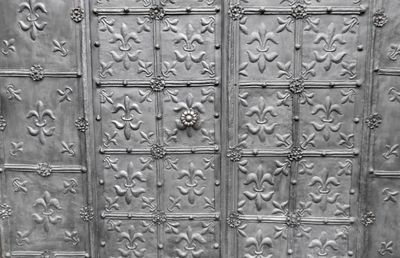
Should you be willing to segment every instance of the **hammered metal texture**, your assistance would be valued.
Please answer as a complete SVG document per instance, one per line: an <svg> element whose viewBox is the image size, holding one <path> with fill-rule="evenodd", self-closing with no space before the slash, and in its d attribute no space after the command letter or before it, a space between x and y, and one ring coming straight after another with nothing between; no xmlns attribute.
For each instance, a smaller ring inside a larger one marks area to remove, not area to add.
<svg viewBox="0 0 400 258"><path fill-rule="evenodd" d="M397 79L400 75L399 2L384 0L72 0L7 0L0 3L1 20L0 33L0 183L1 257L58 257L241 258L400 257L399 235L400 145L400 90Z"/></svg>

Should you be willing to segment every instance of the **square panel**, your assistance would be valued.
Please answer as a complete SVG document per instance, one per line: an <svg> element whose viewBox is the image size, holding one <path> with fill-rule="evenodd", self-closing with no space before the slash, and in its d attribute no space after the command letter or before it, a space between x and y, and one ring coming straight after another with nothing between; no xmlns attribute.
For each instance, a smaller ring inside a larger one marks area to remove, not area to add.
<svg viewBox="0 0 400 258"><path fill-rule="evenodd" d="M179 230L178 233L166 233L164 236L164 244L163 257L203 257L216 258L221 257L221 245L218 232L220 232L220 225L215 221L208 221L196 221L192 222L184 221L176 222L177 226Z"/></svg>
<svg viewBox="0 0 400 258"><path fill-rule="evenodd" d="M52 173L51 176L44 178L35 173L11 171L5 170L8 202L12 206L13 214L18 216L10 216L10 227L11 231L10 236L11 249L14 251L42 251L47 249L57 251L83 251L88 241L88 228L85 222L81 219L80 212L81 208L86 205L86 188L84 180L81 173Z"/></svg>
<svg viewBox="0 0 400 258"><path fill-rule="evenodd" d="M151 158L149 153L147 156L129 155L105 155L103 161L103 167L104 167L102 175L103 184L101 193L99 197L99 202L98 206L107 213L114 212L124 212L149 213L154 211L159 208L156 199L156 167L155 162L143 163L147 158Z"/></svg>
<svg viewBox="0 0 400 258"><path fill-rule="evenodd" d="M293 76L293 63L294 43L293 24L286 28L282 24L293 18L273 15L262 16L250 15L239 20L239 37L240 41L235 44L239 44L239 53L239 71L234 71L240 74L240 81L254 81L279 80L288 79Z"/></svg>
<svg viewBox="0 0 400 258"><path fill-rule="evenodd" d="M155 123L156 117L155 105L156 98L150 89L144 88L118 88L118 90L111 88L103 88L98 89L99 99L101 106L101 122L102 148L148 148L151 144L155 143L155 133L156 127Z"/></svg>
<svg viewBox="0 0 400 258"><path fill-rule="evenodd" d="M377 128L373 128L373 168L379 170L396 171L400 171L400 159L398 154L398 150L400 143L400 136L398 133L400 129L400 115L398 111L400 107L400 85L397 77L393 76L378 76L378 86L376 90L376 96L377 98L373 114L374 113L380 114L382 120L381 123L377 124ZM368 116L365 121L370 121Z"/></svg>
<svg viewBox="0 0 400 258"><path fill-rule="evenodd" d="M0 69L19 69L24 68L28 69L33 65L38 63L52 71L73 71L77 70L78 58L80 58L80 24L73 21L70 15L70 10L76 7L75 1L67 0L61 0L56 2L49 0L31 1L25 0L23 1L12 1L2 2L0 10L1 16L6 18L8 26L2 26L0 29L0 35L2 35L2 40L0 64Z"/></svg>
<svg viewBox="0 0 400 258"><path fill-rule="evenodd" d="M220 211L220 184L219 157L212 154L204 154L202 155L174 155L169 158L175 162L176 169L168 169L166 165L163 172L164 183L165 182L162 194L163 201L166 211L176 213L214 213Z"/></svg>
<svg viewBox="0 0 400 258"><path fill-rule="evenodd" d="M236 190L238 193L238 209L242 214L251 215L277 215L275 212L275 203L281 204L289 201L289 176L279 172L276 165L284 162L284 158L269 158L271 157L255 158L242 158L243 160L247 160L247 165L238 170L238 189ZM234 191L233 186L229 191Z"/></svg>
<svg viewBox="0 0 400 258"><path fill-rule="evenodd" d="M309 79L326 81L337 80L354 80L362 77L364 66L363 61L365 57L364 51L366 47L362 45L365 41L360 35L364 34L361 18L355 15L342 16L334 15L324 16L316 15L312 15L304 21L303 50L302 70L303 78L306 74Z"/></svg>
<svg viewBox="0 0 400 258"><path fill-rule="evenodd" d="M311 104L305 103L300 106L300 138L302 147L309 149L333 149L350 150L359 147L360 138L356 131L360 130L359 106L354 104L361 102L362 97L359 91L355 88L340 88L334 89L330 88L322 89L311 89L306 89L306 94L310 95L309 99Z"/></svg>
<svg viewBox="0 0 400 258"><path fill-rule="evenodd" d="M59 78L61 79L47 78L39 82L35 82L28 78L3 78L0 80L2 85L1 95L3 115L7 123L5 130L6 162L11 163L32 163L36 164L39 161L45 161L58 164L81 164L81 154L80 143L84 135L76 127L75 122L78 118L83 116L81 93L79 80L75 79Z"/></svg>
<svg viewBox="0 0 400 258"><path fill-rule="evenodd" d="M209 80L215 78L219 73L219 50L216 50L216 44L220 45L218 32L215 26L218 17L210 15L206 16L193 14L193 15L174 16L170 15L164 19L161 25L161 59L162 67L161 72L169 80Z"/></svg>
<svg viewBox="0 0 400 258"><path fill-rule="evenodd" d="M351 196L350 192L352 184L352 174L355 173L354 161L350 159L328 158L303 158L299 164L299 170L295 190L298 203L298 209L302 209L307 206L310 210L309 215L315 217L336 217L347 218L356 214L357 210L350 207Z"/></svg>
<svg viewBox="0 0 400 258"><path fill-rule="evenodd" d="M98 64L95 65L98 67L98 75L100 79L122 79L145 80L151 80L147 78L154 76L154 48L148 46L149 42L153 42L153 21L144 15L132 15L126 16L109 15L105 16L97 16L98 22L98 37L100 44L99 49L97 53L98 57Z"/></svg>
<svg viewBox="0 0 400 258"><path fill-rule="evenodd" d="M247 135L246 142L247 148L268 149L286 149L290 147L292 143L292 101L290 92L285 89L246 89L242 88L239 93L239 100L238 123L239 135Z"/></svg>
<svg viewBox="0 0 400 258"><path fill-rule="evenodd" d="M165 144L171 147L186 147L191 148L197 146L213 146L219 144L220 112L220 102L216 101L219 97L219 88L210 86L206 88L195 87L177 88L170 88L168 93L163 96L164 101L163 106L163 131Z"/></svg>

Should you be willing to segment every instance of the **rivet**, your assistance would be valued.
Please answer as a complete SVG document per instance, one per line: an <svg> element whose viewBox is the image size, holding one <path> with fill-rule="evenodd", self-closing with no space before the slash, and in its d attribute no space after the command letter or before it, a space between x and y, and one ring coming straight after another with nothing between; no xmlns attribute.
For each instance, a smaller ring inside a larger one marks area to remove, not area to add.
<svg viewBox="0 0 400 258"><path fill-rule="evenodd" d="M162 116L163 115L160 114L156 115L156 118L159 120L163 119L162 118Z"/></svg>
<svg viewBox="0 0 400 258"><path fill-rule="evenodd" d="M297 115L293 117L294 121L299 121L299 115L298 117Z"/></svg>
<svg viewBox="0 0 400 258"><path fill-rule="evenodd" d="M186 84L187 86L191 86L191 82L189 80Z"/></svg>
<svg viewBox="0 0 400 258"><path fill-rule="evenodd" d="M100 179L99 182L100 185L104 185L104 180Z"/></svg>
<svg viewBox="0 0 400 258"><path fill-rule="evenodd" d="M297 43L296 42L295 47L296 50L300 50L301 48L301 44Z"/></svg>
<svg viewBox="0 0 400 258"><path fill-rule="evenodd" d="M100 47L100 42L99 41L95 41L94 44L95 47Z"/></svg>
<svg viewBox="0 0 400 258"><path fill-rule="evenodd" d="M289 255L293 254L293 250L292 249L288 249L287 252Z"/></svg>
<svg viewBox="0 0 400 258"><path fill-rule="evenodd" d="M87 252L85 255L85 258L89 258L90 256Z"/></svg>
<svg viewBox="0 0 400 258"><path fill-rule="evenodd" d="M335 83L334 82L330 82L329 85L329 87L333 88L335 85Z"/></svg>
<svg viewBox="0 0 400 258"><path fill-rule="evenodd" d="M220 185L220 181L218 180L216 180L215 183L216 186L219 186Z"/></svg>
<svg viewBox="0 0 400 258"><path fill-rule="evenodd" d="M359 123L360 119L357 117L356 116L353 120L354 123Z"/></svg>
<svg viewBox="0 0 400 258"><path fill-rule="evenodd" d="M98 14L98 9L96 8L94 8L93 11L94 14Z"/></svg>
<svg viewBox="0 0 400 258"><path fill-rule="evenodd" d="M100 244L102 247L105 247L106 243L105 241L101 241Z"/></svg>
<svg viewBox="0 0 400 258"><path fill-rule="evenodd" d="M213 249L218 249L219 247L219 243L214 243L213 247L215 248Z"/></svg>
<svg viewBox="0 0 400 258"><path fill-rule="evenodd" d="M106 216L105 217L105 212L103 212L101 213L101 217L103 220Z"/></svg>
<svg viewBox="0 0 400 258"><path fill-rule="evenodd" d="M82 75L82 72L78 71L77 74L78 79L79 78L82 77L83 73Z"/></svg>
<svg viewBox="0 0 400 258"><path fill-rule="evenodd" d="M355 194L355 189L350 189L350 194Z"/></svg>
<svg viewBox="0 0 400 258"><path fill-rule="evenodd" d="M327 13L331 13L333 9L331 8L333 7L329 6L327 8Z"/></svg>
<svg viewBox="0 0 400 258"><path fill-rule="evenodd" d="M191 7L187 7L186 10L186 12L190 13L192 11Z"/></svg>
<svg viewBox="0 0 400 258"><path fill-rule="evenodd" d="M99 79L97 78L96 77L95 82L96 86L101 86L101 83Z"/></svg>
<svg viewBox="0 0 400 258"><path fill-rule="evenodd" d="M262 88L266 88L267 86L267 82L264 82L261 86Z"/></svg>
<svg viewBox="0 0 400 258"><path fill-rule="evenodd" d="M354 252L353 254L353 251L348 251L348 255L351 256L353 256Z"/></svg>
<svg viewBox="0 0 400 258"><path fill-rule="evenodd" d="M220 215L219 214L215 214L214 218L215 216L215 220L217 220L217 222L220 218Z"/></svg>
<svg viewBox="0 0 400 258"><path fill-rule="evenodd" d="M96 116L96 121L100 121L101 120L101 116L99 115Z"/></svg>
<svg viewBox="0 0 400 258"><path fill-rule="evenodd" d="M133 149L131 147L127 147L129 148L126 148L126 152L128 153L132 153Z"/></svg>
<svg viewBox="0 0 400 258"><path fill-rule="evenodd" d="M189 220L194 220L194 219L193 215L190 215L189 218Z"/></svg>
<svg viewBox="0 0 400 258"><path fill-rule="evenodd" d="M127 86L128 85L128 81L127 80L123 80L123 86Z"/></svg>
<svg viewBox="0 0 400 258"><path fill-rule="evenodd" d="M363 51L364 48L363 45L359 45L358 47L357 45L357 50L359 51Z"/></svg>
<svg viewBox="0 0 400 258"><path fill-rule="evenodd" d="M297 183L297 182L294 178L291 182L292 185L296 185Z"/></svg>
<svg viewBox="0 0 400 258"><path fill-rule="evenodd" d="M191 153L195 153L196 152L196 148L191 148L190 152L191 150Z"/></svg>
<svg viewBox="0 0 400 258"><path fill-rule="evenodd" d="M353 153L354 153L355 156L358 156L359 154L359 150L358 149L354 149Z"/></svg>
<svg viewBox="0 0 400 258"><path fill-rule="evenodd" d="M216 13L220 12L220 8L219 7L215 7L215 12L218 12Z"/></svg>
<svg viewBox="0 0 400 258"><path fill-rule="evenodd" d="M379 67L375 67L374 70L374 72L379 72L380 68L379 70Z"/></svg>
<svg viewBox="0 0 400 258"><path fill-rule="evenodd" d="M362 81L361 80L357 80L356 83L356 87L361 87L362 85Z"/></svg>
<svg viewBox="0 0 400 258"><path fill-rule="evenodd" d="M219 146L217 145L215 145L214 148L215 151L218 151L219 150Z"/></svg>
<svg viewBox="0 0 400 258"><path fill-rule="evenodd" d="M218 79L215 79L214 84L214 86L218 86L220 82L219 81Z"/></svg>
<svg viewBox="0 0 400 258"><path fill-rule="evenodd" d="M257 216L257 220L259 223L262 222L262 217L261 216Z"/></svg>
<svg viewBox="0 0 400 258"><path fill-rule="evenodd" d="M11 257L11 255L8 251L5 255L7 257Z"/></svg>
<svg viewBox="0 0 400 258"><path fill-rule="evenodd" d="M220 49L221 45L220 44L216 44L215 47L216 49Z"/></svg>
<svg viewBox="0 0 400 258"><path fill-rule="evenodd" d="M104 154L105 152L103 148L101 146L99 149L99 153Z"/></svg>
<svg viewBox="0 0 400 258"><path fill-rule="evenodd" d="M258 150L257 149L253 149L252 152L253 155L256 156L258 155Z"/></svg>
<svg viewBox="0 0 400 258"><path fill-rule="evenodd" d="M326 151L323 151L321 154L321 156L325 157L327 155Z"/></svg>
<svg viewBox="0 0 400 258"><path fill-rule="evenodd" d="M84 165L81 169L82 174L83 173L86 173L87 171L87 169Z"/></svg>
<svg viewBox="0 0 400 258"><path fill-rule="evenodd" d="M265 9L264 8L260 8L259 10L260 14L264 14L265 13Z"/></svg>
<svg viewBox="0 0 400 258"><path fill-rule="evenodd" d="M160 49L160 45L158 44L157 44L154 46L156 50L159 50Z"/></svg>
<svg viewBox="0 0 400 258"><path fill-rule="evenodd" d="M350 223L353 224L355 223L355 218L354 217L350 217Z"/></svg>
<svg viewBox="0 0 400 258"><path fill-rule="evenodd" d="M160 181L158 181L157 184L158 187L162 187L163 183Z"/></svg>
<svg viewBox="0 0 400 258"><path fill-rule="evenodd" d="M164 245L163 247L163 244L158 244L158 248L161 249L163 249Z"/></svg>
<svg viewBox="0 0 400 258"><path fill-rule="evenodd" d="M375 169L371 168L367 171L371 174L374 174L374 170Z"/></svg>
<svg viewBox="0 0 400 258"><path fill-rule="evenodd" d="M134 218L133 217L133 214L132 213L128 213L127 217L130 219Z"/></svg>
<svg viewBox="0 0 400 258"><path fill-rule="evenodd" d="M123 9L124 14L125 13L129 13L129 9L130 8L126 7L124 8Z"/></svg>
<svg viewBox="0 0 400 258"><path fill-rule="evenodd" d="M324 224L328 224L328 218L325 217L323 221Z"/></svg>
<svg viewBox="0 0 400 258"><path fill-rule="evenodd" d="M219 113L215 113L214 116L214 118L219 118Z"/></svg>

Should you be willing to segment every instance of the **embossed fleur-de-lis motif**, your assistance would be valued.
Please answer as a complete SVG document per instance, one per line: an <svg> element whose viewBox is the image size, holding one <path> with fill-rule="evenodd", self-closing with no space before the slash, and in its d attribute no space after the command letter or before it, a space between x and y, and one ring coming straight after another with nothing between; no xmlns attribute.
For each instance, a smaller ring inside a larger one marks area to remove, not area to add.
<svg viewBox="0 0 400 258"><path fill-rule="evenodd" d="M32 214L32 217L35 223L39 224L43 224L44 229L47 234L49 231L49 226L52 225L57 225L61 220L62 222L62 217L57 215L55 215L56 210L61 210L62 208L57 198L52 198L50 193L48 191L44 191L44 195L42 198L38 198L34 203L33 207L38 208L41 210L41 214L37 213Z"/></svg>
<svg viewBox="0 0 400 258"><path fill-rule="evenodd" d="M338 244L336 240L332 240L328 239L328 234L324 231L322 231L319 237L320 238L314 239L309 243L308 247L317 251L317 257L330 255L329 254L331 249L332 250L338 250ZM308 253L308 257L313 258L314 256Z"/></svg>
<svg viewBox="0 0 400 258"><path fill-rule="evenodd" d="M392 61L396 61L398 57L400 54L400 44L392 44L391 43L390 48L387 55L390 60Z"/></svg>
<svg viewBox="0 0 400 258"><path fill-rule="evenodd" d="M193 231L191 227L192 226L188 226L185 232L178 234L177 239L178 237L177 242L180 243L184 243L184 245L182 249L178 248L175 249L176 254L181 258L200 258L204 252L204 249L202 249L197 245L200 244L204 244L207 242L205 238L200 234L202 233L194 232Z"/></svg>
<svg viewBox="0 0 400 258"><path fill-rule="evenodd" d="M188 196L188 200L190 204L194 204L195 202L196 196L200 196L203 195L206 187L199 187L199 181L197 180L201 180L205 181L207 179L206 178L203 171L199 169L196 169L194 163L190 162L188 170L182 170L178 172L178 177L176 178L180 179L187 178L186 183L185 181L185 186L179 186L177 187L179 191L182 195L186 195Z"/></svg>
<svg viewBox="0 0 400 258"><path fill-rule="evenodd" d="M127 140L129 140L131 136L131 134L130 130L134 130L134 131L138 130L143 122L139 121L136 123L133 122L134 118L134 115L130 112L134 111L139 114L142 114L142 112L139 108L139 106L130 99L128 95L125 95L123 104L121 103L116 104L114 109L111 113L118 113L119 111L123 111L123 115L121 117L122 122L116 121L118 120L114 120L110 121L115 125L116 128L120 130L124 130L124 135Z"/></svg>
<svg viewBox="0 0 400 258"><path fill-rule="evenodd" d="M327 33L322 32L318 33L313 43L318 44L324 41L323 51L324 49L325 54L319 54L318 51L314 51L316 61L321 63L325 62L324 68L327 72L331 69L332 63L338 64L342 62L343 59L347 53L343 51L344 52L337 53L336 55L334 54L337 50L337 44L343 45L347 43L344 39L344 35L340 33L336 33L335 23L331 23L328 27Z"/></svg>
<svg viewBox="0 0 400 258"><path fill-rule="evenodd" d="M395 102L395 101L400 103L400 91L397 90L393 87L391 87L388 92L389 97L389 101L391 102Z"/></svg>
<svg viewBox="0 0 400 258"><path fill-rule="evenodd" d="M19 21L18 22L20 26L23 31L30 31L30 36L32 40L36 40L38 32L43 30L47 24L47 22L39 22L38 20L40 17L40 13L41 11L44 15L48 13L44 4L39 2L37 2L34 0L28 0L28 1L21 3L19 6L18 12L21 13L27 10L28 14L25 18L27 22L21 21L23 20Z"/></svg>
<svg viewBox="0 0 400 258"><path fill-rule="evenodd" d="M47 127L48 125L48 120L45 118L48 118L54 121L56 118L52 110L48 109L44 109L44 105L42 101L38 100L36 104L36 110L30 110L27 115L27 119L32 118L33 118L33 124L34 124L36 128L34 128L30 126L27 127L29 134L33 136L38 136L40 144L44 144L45 142L45 137L49 137L53 135L55 130L55 127Z"/></svg>
<svg viewBox="0 0 400 258"><path fill-rule="evenodd" d="M72 102L70 101L72 101L70 96L73 92L72 88L68 86L67 85L64 89L64 90L57 89L57 94L60 96L59 101L60 103L64 101Z"/></svg>
<svg viewBox="0 0 400 258"><path fill-rule="evenodd" d="M119 252L121 256L117 257L119 258L126 257L133 258L135 257L140 258L144 257L146 250L146 248L140 248L139 250L139 242L145 243L145 239L143 234L137 231L133 225L131 225L128 230L127 232L121 232L119 238L118 242L122 243L123 244L123 248L119 248L118 251ZM109 258L113 258L115 257L111 257Z"/></svg>
<svg viewBox="0 0 400 258"><path fill-rule="evenodd" d="M321 207L320 205L321 210L326 210L327 203L335 203L340 195L340 193L331 193L332 187L338 187L340 184L339 180L335 177L331 176L329 176L329 171L325 169L322 172L323 176L319 177L320 176L314 176L312 177L308 186L313 187L313 186L317 186L316 192L312 193L314 192L309 193L309 195L314 203L321 203Z"/></svg>
<svg viewBox="0 0 400 258"><path fill-rule="evenodd" d="M197 33L191 24L187 24L187 28L185 33L178 33L178 37L175 41L175 44L183 43L182 47L185 53L181 53L177 50L175 50L175 54L177 62L184 62L186 70L190 70L193 63L200 63L203 59L203 58L206 53L202 51L197 54L193 53L196 51L196 44L201 45L205 43L201 35Z"/></svg>
<svg viewBox="0 0 400 258"><path fill-rule="evenodd" d="M380 256L385 256L387 254L392 255L393 253L393 241L389 241L387 242L381 242L380 245L379 249L377 250L378 254L382 255Z"/></svg>
<svg viewBox="0 0 400 258"><path fill-rule="evenodd" d="M260 164L257 168L255 172L248 173L246 178L245 185L249 185L254 184L253 191L245 191L243 194L250 200L255 200L256 207L259 212L262 208L262 203L263 201L267 202L271 200L275 191L265 192L267 188L263 185L266 183L270 185L274 185L273 178L271 174L267 172L265 167Z"/></svg>
<svg viewBox="0 0 400 258"><path fill-rule="evenodd" d="M245 245L245 247L249 249L247 252L244 256L244 258L271 258L274 256L271 254L265 254L268 250L268 249L272 248L272 242L271 238L267 237L264 237L263 233L261 229L258 229L257 233L256 233L255 237L250 237L246 238Z"/></svg>
<svg viewBox="0 0 400 258"><path fill-rule="evenodd" d="M3 40L3 43L4 47L0 49L1 53L6 56L11 52L16 52L16 47L14 46L15 42L15 40L16 39L12 38L8 40Z"/></svg>
<svg viewBox="0 0 400 258"><path fill-rule="evenodd" d="M16 99L17 101L21 101L22 99L20 95L22 91L21 89L17 89L14 85L10 84L6 87L6 90L7 98L10 100Z"/></svg>
<svg viewBox="0 0 400 258"><path fill-rule="evenodd" d="M137 186L138 182L146 182L146 179L141 171L134 171L134 166L133 162L130 162L127 167L127 170L120 170L115 176L116 179L122 179L124 180L124 184L122 186L118 185L114 185L114 188L118 196L125 197L126 204L130 204L132 200L132 198L137 198L146 191L144 188L140 187Z"/></svg>
<svg viewBox="0 0 400 258"><path fill-rule="evenodd" d="M273 123L270 125L268 125L269 119L266 117L269 115L275 118L278 114L274 111L274 106L267 106L264 97L260 97L257 105L251 107L245 114L251 118L254 114L257 118L256 123L257 124L247 123L245 125L250 133L259 137L260 141L264 142L266 139L266 135L269 135L273 133L277 123Z"/></svg>
<svg viewBox="0 0 400 258"><path fill-rule="evenodd" d="M176 125L179 130L186 130L188 137L191 137L193 133L192 129L196 131L200 129L203 122L200 118L200 114L205 114L205 109L204 105L200 102L195 102L193 96L190 92L186 97L185 101L178 102L176 107L174 109L175 112L182 112L180 118L175 120Z"/></svg>
<svg viewBox="0 0 400 258"><path fill-rule="evenodd" d="M254 32L250 35L250 39L246 44L251 45L257 41L258 46L256 48L256 54L249 50L247 50L248 57L250 62L258 64L259 71L264 74L266 67L266 62L272 62L278 57L278 53L274 52L270 52L270 47L268 43L271 42L275 44L279 44L278 43L273 32L268 32L265 24L261 22L261 26L258 30L258 32Z"/></svg>
<svg viewBox="0 0 400 258"><path fill-rule="evenodd" d="M131 41L137 44L141 42L138 36L135 32L129 32L126 24L123 22L119 33L113 33L110 41L109 42L113 44L119 42L120 44L118 48L119 49L119 53L116 51L112 51L110 52L114 61L118 63L122 62L125 69L129 70L130 66L130 62L136 62L139 58L138 56L141 52L141 50L137 50L132 52L132 48Z"/></svg>
<svg viewBox="0 0 400 258"><path fill-rule="evenodd" d="M332 100L331 100L330 96L326 96L324 104L319 104L315 105L311 113L313 115L315 115L321 112L323 114L320 118L322 122L323 123L311 122L311 123L316 131L322 132L324 140L327 141L330 139L330 133L333 132L337 132L340 130L342 123L340 122L336 124L334 124L334 114L342 115L341 109L339 105L337 104L332 104Z"/></svg>

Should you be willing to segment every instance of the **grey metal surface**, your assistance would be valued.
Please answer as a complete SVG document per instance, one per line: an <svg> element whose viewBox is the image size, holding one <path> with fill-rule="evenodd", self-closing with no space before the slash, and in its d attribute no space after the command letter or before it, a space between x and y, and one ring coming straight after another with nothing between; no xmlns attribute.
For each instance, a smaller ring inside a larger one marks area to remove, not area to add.
<svg viewBox="0 0 400 258"><path fill-rule="evenodd" d="M400 168L399 148L400 90L397 79L400 74L399 1L363 0L139 0L8 0L0 2L0 71L1 257L176 257L199 258L212 257L259 258L282 257L400 257L398 204Z"/></svg>

